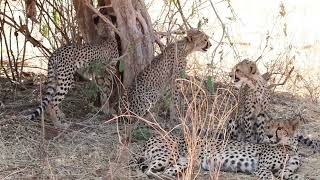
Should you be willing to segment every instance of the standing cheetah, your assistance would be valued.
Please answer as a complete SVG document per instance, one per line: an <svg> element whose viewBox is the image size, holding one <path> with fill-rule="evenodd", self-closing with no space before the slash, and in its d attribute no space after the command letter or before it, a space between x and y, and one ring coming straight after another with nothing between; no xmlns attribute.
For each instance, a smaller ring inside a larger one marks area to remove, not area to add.
<svg viewBox="0 0 320 180"><path fill-rule="evenodd" d="M209 37L204 33L198 30L191 30L187 32L187 36L182 39L167 46L160 55L156 56L152 61L135 79L129 87L127 92L128 100L128 107L130 111L139 116L144 116L147 112L159 99L165 92L168 88L168 86L173 85L174 97L174 102L177 102L178 93L179 93L177 85L175 85L175 80L179 77L181 72L185 70L187 62L186 57L191 53L195 51L207 51L207 49L211 47L211 43L209 41Z"/></svg>
<svg viewBox="0 0 320 180"><path fill-rule="evenodd" d="M234 66L230 75L235 85L239 90L239 98L238 109L231 116L228 123L228 130L231 134L231 138L241 140L252 142L262 142L267 141L264 131L264 125L268 118L266 113L269 103L270 99L270 95L267 83L263 77L258 70L255 62L245 59L239 63Z"/></svg>
<svg viewBox="0 0 320 180"><path fill-rule="evenodd" d="M29 119L33 119L40 115L47 107L51 118L55 126L59 128L63 128L61 121L63 114L58 106L63 100L70 89L74 82L74 75L76 71L82 68L86 67L92 62L96 61L100 61L106 63L110 62L113 59L119 57L117 42L115 38L114 33L109 26L105 23L97 16L94 20L95 27L101 39L100 42L93 44L86 44L82 45L74 44L64 46L57 49L53 53L49 59L48 66L48 80L45 96L43 96L41 105L29 116Z"/></svg>

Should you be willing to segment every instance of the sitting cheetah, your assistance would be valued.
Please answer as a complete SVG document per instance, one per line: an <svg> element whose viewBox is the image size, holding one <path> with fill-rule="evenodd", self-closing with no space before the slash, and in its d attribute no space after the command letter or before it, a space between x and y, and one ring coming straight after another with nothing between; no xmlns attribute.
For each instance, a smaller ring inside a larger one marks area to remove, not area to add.
<svg viewBox="0 0 320 180"><path fill-rule="evenodd" d="M297 140L293 137L295 132L299 125L298 121L290 121L286 126L274 126L281 124L267 125L266 133L275 144L256 144L248 142L218 140L214 138L204 138L198 137L189 141L185 141L184 138L167 137L159 136L150 138L145 145L140 156L132 160L131 163L135 163L146 175L151 176L171 178L176 177L189 167L189 163L193 160L194 164L200 168L211 171L218 170L233 172L243 172L255 175L262 179L271 179L275 176L282 177L285 179L301 179L300 175L295 174L301 164L301 159L297 152ZM194 152L191 157L187 152ZM269 123L274 124L271 120ZM192 142L195 146L189 143Z"/></svg>
<svg viewBox="0 0 320 180"><path fill-rule="evenodd" d="M101 61L105 63L109 62L114 58L118 58L119 56L117 44L114 34L110 27L105 23L100 20L98 15L94 20L95 27L101 39L100 42L93 44L86 44L82 45L74 44L68 45L61 47L54 51L52 55L49 59L48 66L48 78L47 89L44 97L43 97L41 105L30 115L29 119L33 119L40 115L48 107L50 116L55 126L59 128L63 128L61 121L63 114L60 110L58 106L63 100L70 89L74 82L74 75L76 71L82 68L86 67L92 62L97 61Z"/></svg>
<svg viewBox="0 0 320 180"><path fill-rule="evenodd" d="M211 47L211 42L210 44L209 38L206 34L198 30L191 30L187 32L187 36L182 39L167 46L160 55L156 56L152 61L135 79L129 87L127 94L129 110L138 116L143 117L147 112L159 99L165 92L169 86L173 84L174 97L178 97L179 92L174 82L180 75L180 73L184 71L187 63L186 58L189 54L195 51L207 51L207 49ZM175 103L178 99L174 99Z"/></svg>
<svg viewBox="0 0 320 180"><path fill-rule="evenodd" d="M268 86L266 81L263 77L258 70L255 62L245 59L239 63L234 66L230 74L230 76L234 82L235 86L239 89L239 102L238 109L231 116L227 124L227 128L230 133L232 139L240 140L244 141L261 143L262 142L267 141L264 131L264 125L268 118L266 113L270 100L270 96Z"/></svg>

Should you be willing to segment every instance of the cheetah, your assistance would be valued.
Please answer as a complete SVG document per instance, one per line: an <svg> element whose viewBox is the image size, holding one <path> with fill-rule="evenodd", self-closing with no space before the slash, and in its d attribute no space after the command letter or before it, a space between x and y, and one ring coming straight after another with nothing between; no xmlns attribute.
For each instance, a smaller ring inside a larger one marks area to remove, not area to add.
<svg viewBox="0 0 320 180"><path fill-rule="evenodd" d="M266 132L270 138L272 143L268 144L259 144L247 142L230 140L231 141L221 140L214 138L198 137L189 141L181 137L163 136L158 136L150 138L144 146L140 155L130 161L133 166L140 169L148 176L164 178L175 178L181 175L183 176L183 172L188 168L190 163L206 171L216 171L218 170L230 172L241 172L251 174L263 179L274 179L276 176L285 179L302 179L301 175L295 173L301 165L301 158L297 151L298 149L298 141L294 138L294 134L299 125L298 121L291 121L285 126L278 123L274 125L267 125ZM268 123L274 124L274 122L270 121ZM189 152L194 152L190 156ZM194 163L191 163L192 159Z"/></svg>
<svg viewBox="0 0 320 180"><path fill-rule="evenodd" d="M74 44L63 46L55 50L49 59L48 64L48 75L47 86L45 94L42 99L41 105L37 107L35 111L28 117L31 120L41 115L47 107L51 119L55 127L64 128L63 124L60 123L64 116L58 106L64 99L66 95L71 88L74 82L74 75L78 69L87 67L91 63L97 61L102 62L107 64L114 59L117 59L119 56L117 42L115 38L115 34L111 28L97 16L93 18L93 20L100 39L99 42L91 44L85 44L81 45L77 44Z"/></svg>
<svg viewBox="0 0 320 180"><path fill-rule="evenodd" d="M203 32L198 30L192 29L187 32L187 36L182 39L170 44L164 49L162 53L155 57L149 65L140 73L138 75L129 87L127 91L128 105L128 109L136 115L142 117L147 114L147 112L160 98L166 91L168 86L172 86L173 98L174 96L173 102L177 102L178 98L179 89L175 82L175 81L186 68L187 63L186 58L189 54L195 51L205 51L212 46L209 40L209 36Z"/></svg>
<svg viewBox="0 0 320 180"><path fill-rule="evenodd" d="M299 121L300 116L297 116L290 119L282 120L273 120L269 123L267 123L266 128L267 129L268 129L266 136L272 141L275 141L274 137L270 135L275 134L276 134L278 129L286 129L290 135L294 130L291 125L292 124L296 123L297 124L301 122L301 118ZM314 150L314 152L320 152L320 141L316 139L311 139L300 133L295 133L295 135L294 137L299 143L300 144L304 145Z"/></svg>
<svg viewBox="0 0 320 180"><path fill-rule="evenodd" d="M234 66L229 74L233 81L234 85L238 90L239 96L238 94L239 99L238 108L233 113L229 119L227 123L227 128L230 133L231 138L234 139L244 141L261 143L262 142L267 142L268 140L264 132L264 125L266 120L267 122L270 118L267 114L268 107L270 100L270 93L268 87L267 81L263 77L258 70L255 62L245 59Z"/></svg>

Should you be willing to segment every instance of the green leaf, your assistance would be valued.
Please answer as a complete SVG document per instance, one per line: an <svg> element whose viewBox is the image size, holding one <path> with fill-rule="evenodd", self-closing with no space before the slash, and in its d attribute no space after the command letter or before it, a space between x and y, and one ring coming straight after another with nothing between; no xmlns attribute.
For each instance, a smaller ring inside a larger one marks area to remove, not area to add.
<svg viewBox="0 0 320 180"><path fill-rule="evenodd" d="M55 10L53 12L53 16L54 24L59 27L60 27L61 23L61 18L59 13Z"/></svg>
<svg viewBox="0 0 320 180"><path fill-rule="evenodd" d="M40 32L44 37L48 38L49 34L49 28L48 24L46 24L42 25L42 27L40 28Z"/></svg>
<svg viewBox="0 0 320 180"><path fill-rule="evenodd" d="M197 25L197 29L201 29L202 25L202 21L200 20L199 20Z"/></svg>
<svg viewBox="0 0 320 180"><path fill-rule="evenodd" d="M144 125L140 126L139 126L133 130L131 135L132 137L133 142L140 141L145 141L149 139L152 135L151 130L150 128Z"/></svg>
<svg viewBox="0 0 320 180"><path fill-rule="evenodd" d="M186 79L187 76L185 71L183 69L181 72L180 70L179 76L180 74L180 78Z"/></svg>
<svg viewBox="0 0 320 180"><path fill-rule="evenodd" d="M119 65L119 72L122 72L120 73L124 72L125 68L125 64L123 60L120 60Z"/></svg>
<svg viewBox="0 0 320 180"><path fill-rule="evenodd" d="M91 102L92 102L96 101L98 97L97 96L97 95L100 90L99 91L99 86L94 82L92 81L89 85L89 89L87 91L87 96Z"/></svg>
<svg viewBox="0 0 320 180"><path fill-rule="evenodd" d="M213 79L212 76L208 76L207 83L207 87L208 91L212 93L213 91L213 87L214 87L213 83Z"/></svg>
<svg viewBox="0 0 320 180"><path fill-rule="evenodd" d="M135 49L135 44L133 43L129 43L128 46L128 51L131 52Z"/></svg>
<svg viewBox="0 0 320 180"><path fill-rule="evenodd" d="M91 63L90 64L88 68L88 72L90 73L94 73L100 75L102 75L105 71L105 64L103 62L99 61L95 61Z"/></svg>

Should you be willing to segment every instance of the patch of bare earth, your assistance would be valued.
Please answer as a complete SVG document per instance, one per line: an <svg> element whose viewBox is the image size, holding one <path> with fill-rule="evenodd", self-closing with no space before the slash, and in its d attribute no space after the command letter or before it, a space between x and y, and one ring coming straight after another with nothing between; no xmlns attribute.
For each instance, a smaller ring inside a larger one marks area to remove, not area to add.
<svg viewBox="0 0 320 180"><path fill-rule="evenodd" d="M0 81L0 99L3 103L0 110L0 179L113 179L148 179L136 173L132 173L128 164L130 157L133 152L138 152L143 141L135 142L128 145L119 143L119 134L123 134L124 128L124 124L119 124L115 121L107 121L105 117L95 113L96 109L91 106L87 99L87 92L84 83L77 83L75 88L71 92L63 103L62 108L66 115L66 119L68 123L74 123L68 131L60 132L53 128L50 121L45 120L45 128L43 128L41 121L27 121L21 117L31 112L38 104L39 86L28 86L25 91L12 86L2 78ZM300 98L294 97L289 94L283 93L275 93L273 100L273 107L271 113L274 118L290 117L294 113L299 110L302 114L306 122L301 129L303 133L319 139L320 135L320 108L315 104L310 103ZM320 168L320 154L316 153L304 158L303 165L298 172L310 179L320 179L320 173L318 169ZM256 179L255 177L239 173L228 173L222 172L217 175L221 179ZM197 179L209 179L209 175L201 171ZM308 156L312 151L307 151Z"/></svg>

